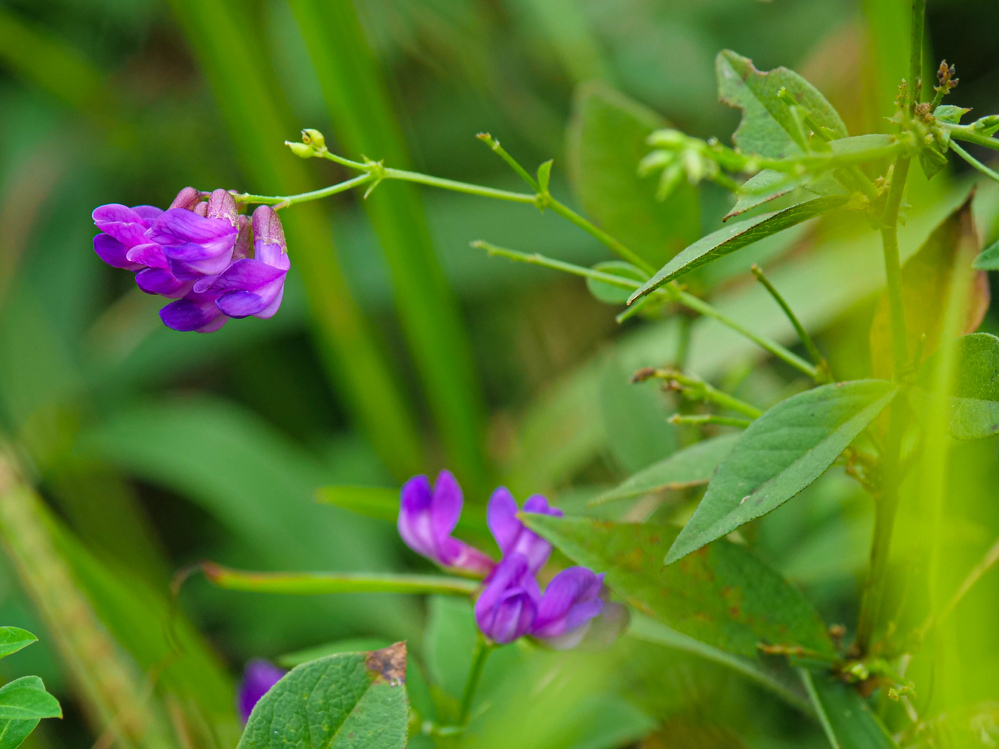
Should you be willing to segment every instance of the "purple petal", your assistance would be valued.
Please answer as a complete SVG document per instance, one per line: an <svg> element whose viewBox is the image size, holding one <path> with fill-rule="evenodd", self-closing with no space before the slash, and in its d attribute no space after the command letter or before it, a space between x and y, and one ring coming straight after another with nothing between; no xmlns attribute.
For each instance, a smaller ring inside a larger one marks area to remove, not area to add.
<svg viewBox="0 0 999 749"><path fill-rule="evenodd" d="M483 634L498 643L510 642L526 633L530 628L536 615L537 599L537 584L528 573L528 560L519 554L514 554L504 558L493 570L475 604L475 614L476 622Z"/></svg>
<svg viewBox="0 0 999 749"><path fill-rule="evenodd" d="M144 267L168 269L168 262L159 244L153 243L145 243L131 248L127 254L127 258L132 262L137 263Z"/></svg>
<svg viewBox="0 0 999 749"><path fill-rule="evenodd" d="M238 215L237 222L238 233L233 252L233 261L249 257L251 248L252 230L250 220L244 215Z"/></svg>
<svg viewBox="0 0 999 749"><path fill-rule="evenodd" d="M148 235L150 239L165 245L209 245L231 240L233 245L237 231L236 227L225 219L202 217L193 211L171 208L164 212L149 229Z"/></svg>
<svg viewBox="0 0 999 749"><path fill-rule="evenodd" d="M446 566L467 571L476 575L485 576L489 574L497 564L493 559L478 549L457 539L448 537L441 543L442 557L448 560Z"/></svg>
<svg viewBox="0 0 999 749"><path fill-rule="evenodd" d="M487 624L488 631L487 636L498 644L507 644L525 635L530 629L536 614L536 604L524 590L509 591L492 611L492 620Z"/></svg>
<svg viewBox="0 0 999 749"><path fill-rule="evenodd" d="M550 507L545 497L541 495L531 495L524 504L524 511L532 513L543 514L556 517L563 517L564 513L559 509Z"/></svg>
<svg viewBox="0 0 999 749"><path fill-rule="evenodd" d="M244 258L233 262L217 279L209 289L215 292L237 290L255 291L284 277L287 271L277 268L255 259Z"/></svg>
<svg viewBox="0 0 999 749"><path fill-rule="evenodd" d="M169 270L177 277L186 280L195 280L207 275L215 276L223 272L229 264L231 251L216 256L201 260L187 261L174 258L165 246L164 251L167 256Z"/></svg>
<svg viewBox="0 0 999 749"><path fill-rule="evenodd" d="M264 244L259 241L254 241L255 251L253 257L271 266L287 271L290 267L290 258L280 246L272 244Z"/></svg>
<svg viewBox="0 0 999 749"><path fill-rule="evenodd" d="M218 329L225 322L219 323L217 319L223 315L215 305L212 299L206 301L184 298L167 305L160 310L160 316L165 325L175 330L182 331L192 331L201 330L213 325L212 330Z"/></svg>
<svg viewBox="0 0 999 749"><path fill-rule="evenodd" d="M503 554L507 553L512 550L523 526L517 518L518 508L516 501L506 487L499 487L493 493L489 501L487 511L487 524Z"/></svg>
<svg viewBox="0 0 999 749"><path fill-rule="evenodd" d="M286 672L266 661L260 660L253 660L246 665L243 679L238 689L237 700L237 708L240 716L244 723L248 720L251 712L260 699L284 676Z"/></svg>
<svg viewBox="0 0 999 749"><path fill-rule="evenodd" d="M96 208L92 214L93 219L98 228L123 243L127 248L146 242L144 235L147 227L142 218L135 210L119 204L109 204Z"/></svg>
<svg viewBox="0 0 999 749"><path fill-rule="evenodd" d="M166 270L158 268L147 268L138 273L135 280L140 289L148 294L160 295L170 298L179 299L191 291L191 283L179 280Z"/></svg>
<svg viewBox="0 0 999 749"><path fill-rule="evenodd" d="M163 209L154 206L146 205L141 205L133 207L133 211L140 216L141 219L147 228L163 213Z"/></svg>
<svg viewBox="0 0 999 749"><path fill-rule="evenodd" d="M446 470L442 470L439 474L433 488L430 510L432 533L439 547L445 538L448 538L456 526L461 514L463 503L462 492L453 474Z"/></svg>
<svg viewBox="0 0 999 749"><path fill-rule="evenodd" d="M104 262L114 267L134 271L143 267L139 263L130 262L127 258L127 249L125 245L110 235L102 233L94 237L93 244L94 250Z"/></svg>
<svg viewBox="0 0 999 749"><path fill-rule="evenodd" d="M271 300L249 291L232 291L225 293L218 298L216 303L220 311L232 318L240 319L263 312Z"/></svg>
<svg viewBox="0 0 999 749"><path fill-rule="evenodd" d="M277 293L269 305L263 310L255 315L257 318L264 319L268 319L274 315L278 310L281 304L283 298L284 288L283 282L282 282Z"/></svg>
<svg viewBox="0 0 999 749"><path fill-rule="evenodd" d="M554 577L547 587L538 607L538 614L531 633L538 637L559 637L581 626L600 613L603 605L600 595L603 582L603 574L598 575L585 567L578 566L564 570Z"/></svg>
<svg viewBox="0 0 999 749"><path fill-rule="evenodd" d="M400 511L397 524L399 533L406 545L419 554L439 562L430 523L431 486L428 477L421 475L412 478L403 485L400 494Z"/></svg>

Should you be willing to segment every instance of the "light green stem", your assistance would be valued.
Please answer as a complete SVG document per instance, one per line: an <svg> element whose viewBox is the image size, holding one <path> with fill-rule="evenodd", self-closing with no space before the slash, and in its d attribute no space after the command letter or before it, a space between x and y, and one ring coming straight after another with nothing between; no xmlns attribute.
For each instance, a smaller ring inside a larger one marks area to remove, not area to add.
<svg viewBox="0 0 999 749"><path fill-rule="evenodd" d="M207 579L219 587L234 590L299 595L322 595L346 593L397 593L471 596L481 586L481 581L454 577L423 575L290 573L250 572L229 568L209 562L203 562L201 568Z"/></svg>
<svg viewBox="0 0 999 749"><path fill-rule="evenodd" d="M675 370L661 369L654 372L653 376L672 384L687 397L692 400L712 403L722 408L740 413L754 420L762 415L763 411L748 403L715 388L701 379Z"/></svg>
<svg viewBox="0 0 999 749"><path fill-rule="evenodd" d="M374 178L372 174L366 173L346 181L321 189L289 196L267 196L244 193L236 193L232 195L237 202L259 204L276 205L279 209L299 203L324 198L353 189L367 183L372 182Z"/></svg>
<svg viewBox="0 0 999 749"><path fill-rule="evenodd" d="M742 428L748 428L752 422L751 420L715 415L697 415L675 414L669 419L669 423L676 425L683 425L700 426L711 425L728 426Z"/></svg>
<svg viewBox="0 0 999 749"><path fill-rule="evenodd" d="M957 125L949 123L940 123L949 133L952 139L958 139L995 150L999 150L999 140L976 130L970 125Z"/></svg>
<svg viewBox="0 0 999 749"><path fill-rule="evenodd" d="M952 140L949 147L953 151L957 154L974 168L986 176L996 181L999 181L999 173L986 166Z"/></svg>
<svg viewBox="0 0 999 749"><path fill-rule="evenodd" d="M463 693L458 724L463 727L467 725L470 719L473 702L486 662L495 645L480 634L472 665Z"/></svg>

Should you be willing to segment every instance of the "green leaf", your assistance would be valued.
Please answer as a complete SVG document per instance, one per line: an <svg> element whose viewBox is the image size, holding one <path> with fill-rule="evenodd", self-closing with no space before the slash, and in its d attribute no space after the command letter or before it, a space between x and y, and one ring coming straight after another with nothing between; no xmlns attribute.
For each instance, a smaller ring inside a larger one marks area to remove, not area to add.
<svg viewBox="0 0 999 749"><path fill-rule="evenodd" d="M358 514L384 521L395 522L399 513L399 488L340 485L322 487L316 490L316 498L319 502L336 506Z"/></svg>
<svg viewBox="0 0 999 749"><path fill-rule="evenodd" d="M227 589L297 595L323 595L349 593L399 593L422 594L471 595L480 585L479 581L456 577L424 575L405 575L385 574L249 572L226 567L210 562L203 562L201 567L207 579L214 584Z"/></svg>
<svg viewBox="0 0 999 749"><path fill-rule="evenodd" d="M778 659L766 660L735 655L704 643L645 616L634 615L627 635L636 639L693 654L731 669L769 690L800 710L809 712L811 708L794 670Z"/></svg>
<svg viewBox="0 0 999 749"><path fill-rule="evenodd" d="M586 278L587 288L595 298L603 303L616 305L625 304L633 290L612 285L608 283L590 278ZM629 263L622 261L606 261L593 266L593 270L608 274L643 283L647 280L647 274Z"/></svg>
<svg viewBox="0 0 999 749"><path fill-rule="evenodd" d="M975 259L973 263L973 267L980 270L989 271L999 270L999 241L996 241L983 250Z"/></svg>
<svg viewBox="0 0 999 749"><path fill-rule="evenodd" d="M959 338L956 342L957 350L953 389L950 401L950 420L949 429L951 436L963 440L982 439L999 434L999 338L988 333L977 333ZM940 358L939 354L927 360L918 374L918 386L910 396L918 411L929 401L935 372Z"/></svg>
<svg viewBox="0 0 999 749"><path fill-rule="evenodd" d="M668 125L657 114L603 84L586 84L578 88L568 132L568 169L575 193L586 212L595 223L655 266L660 266L700 234L699 202L697 189L687 183L681 184L664 202L656 199L656 178L639 176L636 165L649 153L646 138L654 131Z"/></svg>
<svg viewBox="0 0 999 749"><path fill-rule="evenodd" d="M0 749L15 749L22 744L24 740L37 726L40 721L36 719L31 720L0 720Z"/></svg>
<svg viewBox="0 0 999 749"><path fill-rule="evenodd" d="M255 706L237 749L283 749L323 747L327 749L402 749L406 744L409 709L405 686L406 662L406 646L401 642L381 650L333 655L298 666L282 678Z"/></svg>
<svg viewBox="0 0 999 749"><path fill-rule="evenodd" d="M918 250L902 267L902 287L909 351L918 354L917 366L938 348L943 322L941 311L946 305L953 273L959 263L967 263L967 242L976 242L969 198L939 224ZM891 313L887 291L883 291L877 305L871 328L871 348L872 370L875 377L890 378L892 371ZM972 333L981 323L989 306L990 298L987 274L980 272L969 275L969 284L961 291L966 300L966 315L960 333Z"/></svg>
<svg viewBox="0 0 999 749"><path fill-rule="evenodd" d="M829 129L833 139L847 137L848 132L837 112L818 90L796 73L783 67L767 72L759 72L750 60L726 49L717 55L716 66L720 100L724 103L743 110L742 120L733 137L734 142L742 151L773 158L781 158L808 150L808 144L804 142L790 107L778 97L780 90L785 88L803 108L807 110L818 125Z"/></svg>
<svg viewBox="0 0 999 749"><path fill-rule="evenodd" d="M46 691L42 680L36 676L25 676L10 682L0 688L0 720L33 720L45 718L62 718L62 712L58 701Z"/></svg>
<svg viewBox="0 0 999 749"><path fill-rule="evenodd" d="M891 383L878 380L862 380L825 385L794 396L774 406L750 425L717 470L702 501L666 556L666 564L670 564L752 520L774 509L804 489L822 474L893 398L898 389Z"/></svg>
<svg viewBox="0 0 999 749"><path fill-rule="evenodd" d="M0 627L0 658L8 656L37 641L37 637L25 630L15 627L8 626L4 627Z"/></svg>
<svg viewBox="0 0 999 749"><path fill-rule="evenodd" d="M848 201L846 196L833 195L815 198L775 212L762 214L711 233L690 245L671 260L639 289L629 297L629 304L653 291L669 281L725 255L732 253L765 238L844 205Z"/></svg>
<svg viewBox="0 0 999 749"><path fill-rule="evenodd" d="M712 474L742 435L732 434L712 438L678 451L632 476L616 487L602 494L590 502L590 506L626 499L652 492L685 488L708 483Z"/></svg>
<svg viewBox="0 0 999 749"><path fill-rule="evenodd" d="M953 105L938 105L932 114L938 121L954 124L959 124L963 115L971 111L971 109Z"/></svg>
<svg viewBox="0 0 999 749"><path fill-rule="evenodd" d="M810 175L800 176L774 170L768 169L762 171L745 181L741 186L738 193L739 197L737 203L723 218L723 222L773 200L788 194L809 181Z"/></svg>
<svg viewBox="0 0 999 749"><path fill-rule="evenodd" d="M428 600L428 614L427 625L423 641L423 653L428 676L434 685L452 698L456 718L458 705L473 659L478 637L471 601L448 597L434 597Z"/></svg>
<svg viewBox="0 0 999 749"><path fill-rule="evenodd" d="M549 189L550 177L554 159L551 159L539 165L537 172L537 179L542 193L547 193Z"/></svg>
<svg viewBox="0 0 999 749"><path fill-rule="evenodd" d="M801 676L818 715L820 722L833 749L893 749L898 747L880 719L854 688L823 673L812 673L802 670Z"/></svg>
<svg viewBox="0 0 999 749"><path fill-rule="evenodd" d="M758 643L797 645L828 657L834 652L822 621L803 595L745 549L724 541L713 545L664 569L660 559L678 535L675 528L650 524L633 524L526 514L525 521L530 528L543 536L573 561L605 574L608 586L638 611L680 632L712 646L751 658L759 658Z"/></svg>

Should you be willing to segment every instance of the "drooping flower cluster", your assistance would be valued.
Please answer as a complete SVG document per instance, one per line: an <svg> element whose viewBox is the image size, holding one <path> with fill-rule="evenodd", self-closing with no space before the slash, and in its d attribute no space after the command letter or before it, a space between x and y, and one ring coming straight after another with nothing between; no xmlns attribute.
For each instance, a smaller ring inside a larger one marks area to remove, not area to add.
<svg viewBox="0 0 999 749"><path fill-rule="evenodd" d="M542 592L536 577L551 554L551 544L526 527L518 517L519 508L512 494L504 487L497 489L490 498L487 513L488 525L502 553L501 561L496 564L487 554L451 536L458 522L463 502L461 490L452 474L442 470L432 488L427 476L416 476L402 487L398 526L401 537L410 548L446 568L486 577L475 605L475 618L480 629L493 643L506 644L528 634L558 648L572 647L582 638L590 624L603 610L603 575L581 566L568 568L558 573ZM542 495L532 495L524 504L525 511L562 517L562 511L551 507Z"/></svg>
<svg viewBox="0 0 999 749"><path fill-rule="evenodd" d="M219 188L207 196L191 187L182 189L166 212L153 206L128 207L117 204L102 205L93 212L94 223L101 232L94 239L95 253L110 265L135 272L137 285L145 292L175 300L159 311L165 325L179 331L213 332L232 318L273 316L282 302L285 278L290 266L283 229L277 214L270 206L259 206L250 219L239 213L232 194Z"/></svg>

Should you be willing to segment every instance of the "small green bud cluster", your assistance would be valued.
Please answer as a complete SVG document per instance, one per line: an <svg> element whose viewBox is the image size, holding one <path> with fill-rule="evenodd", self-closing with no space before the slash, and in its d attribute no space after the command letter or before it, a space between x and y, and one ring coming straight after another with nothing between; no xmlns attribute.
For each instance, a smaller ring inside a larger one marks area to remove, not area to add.
<svg viewBox="0 0 999 749"><path fill-rule="evenodd" d="M302 138L301 142L295 142L285 141L285 145L287 145L295 155L304 158L323 157L327 151L324 135L319 131L315 129L304 129L302 132Z"/></svg>
<svg viewBox="0 0 999 749"><path fill-rule="evenodd" d="M727 176L723 174L716 159L716 153L709 143L689 136L677 130L667 129L653 132L648 138L646 142L655 149L642 159L638 168L639 174L645 176L661 170L657 199L664 200L676 189L685 178L690 183L695 185L707 179L714 181L728 180Z"/></svg>

